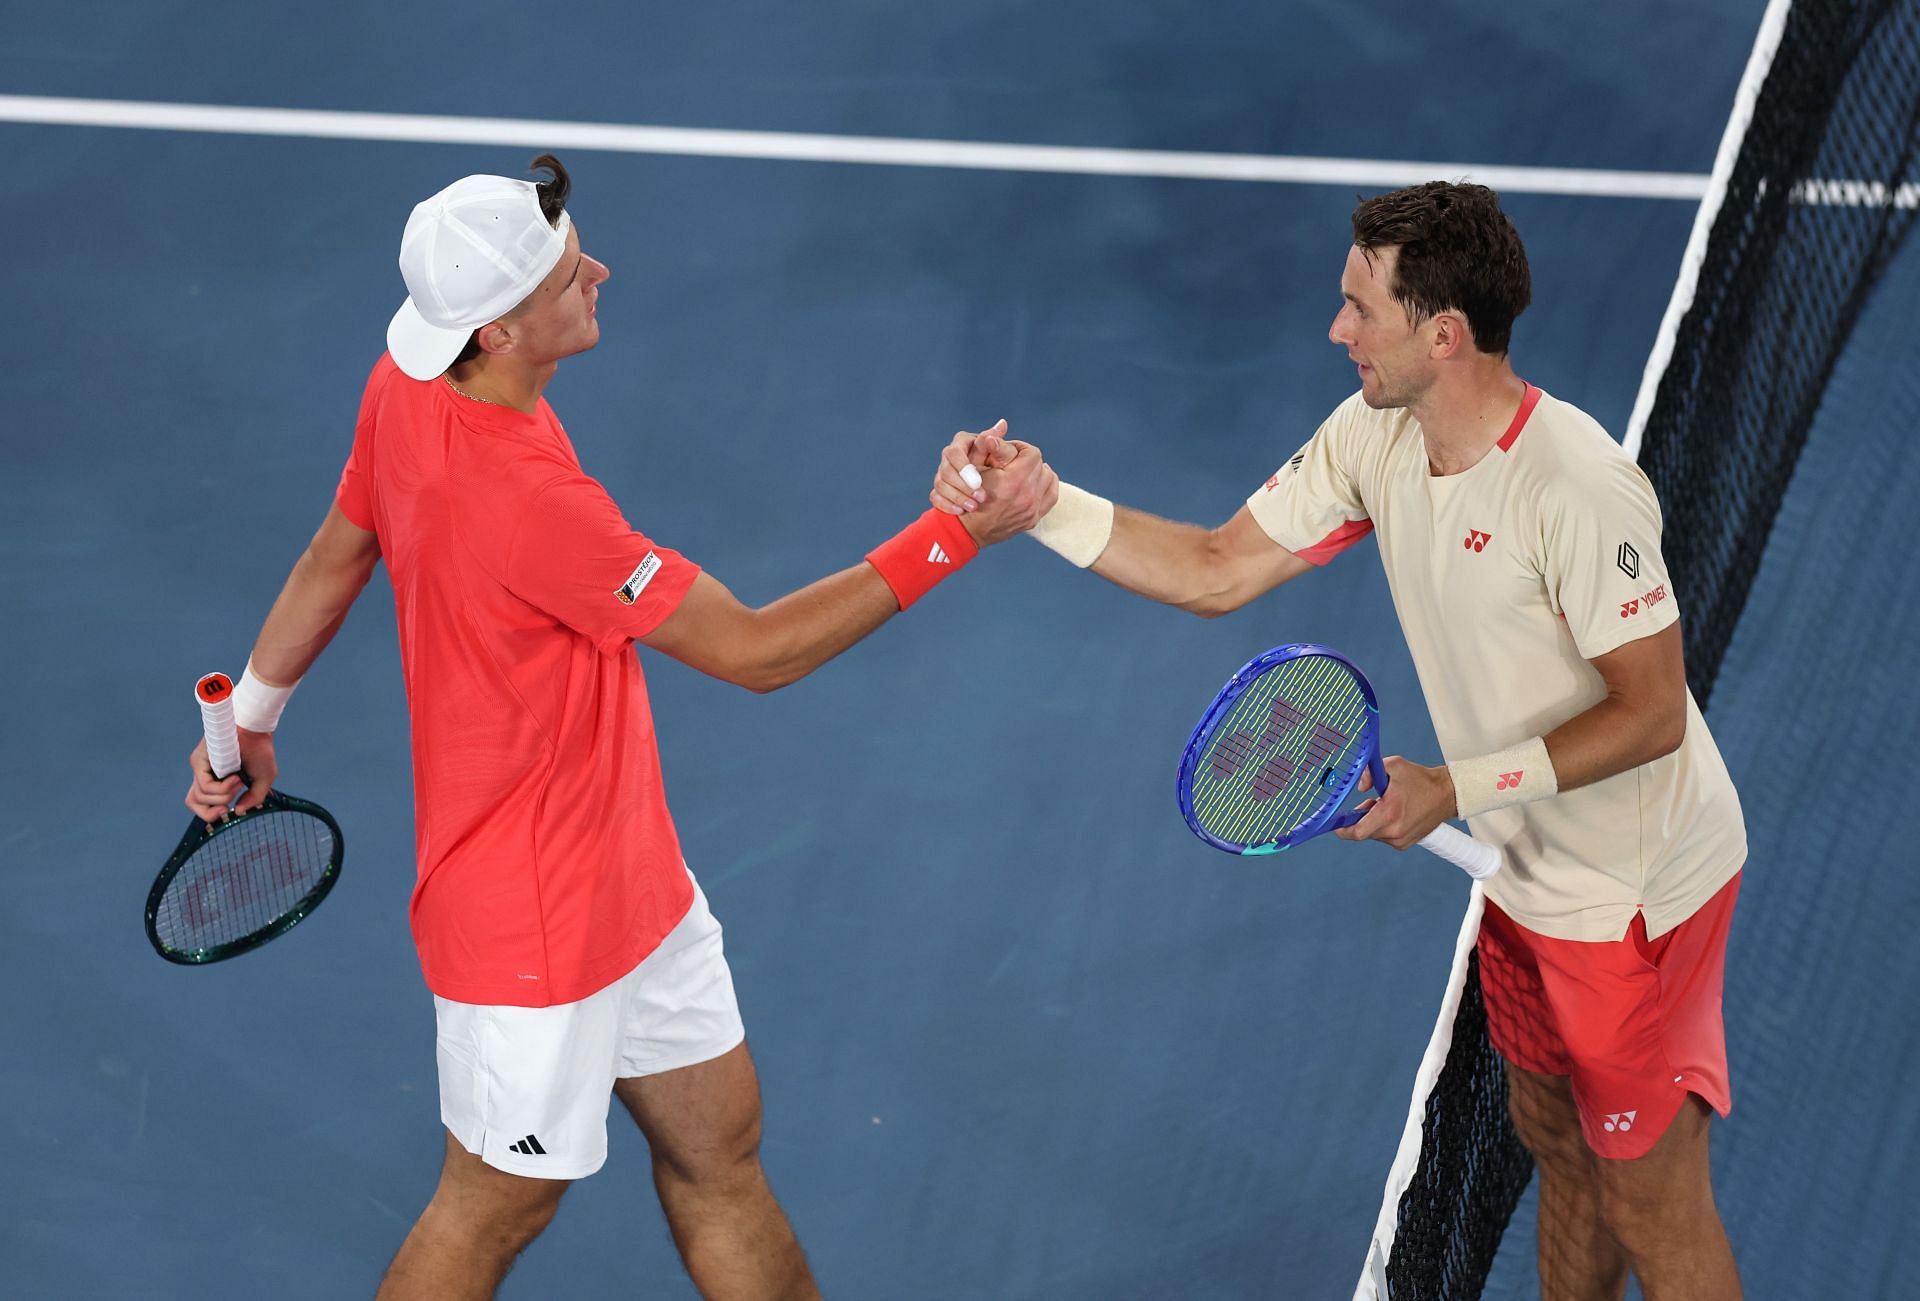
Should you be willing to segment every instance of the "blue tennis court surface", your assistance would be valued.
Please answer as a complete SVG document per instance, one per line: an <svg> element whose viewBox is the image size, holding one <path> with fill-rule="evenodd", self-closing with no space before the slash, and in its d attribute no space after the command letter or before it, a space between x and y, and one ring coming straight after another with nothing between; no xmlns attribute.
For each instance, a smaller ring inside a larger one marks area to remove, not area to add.
<svg viewBox="0 0 1920 1301"><path fill-rule="evenodd" d="M843 659L789 690L758 698L646 654L671 808L720 920L767 1098L766 1164L829 1296L851 1298L1339 1297L1352 1293L1451 953L1467 882L1435 858L1325 841L1250 867L1200 845L1178 818L1172 778L1190 723L1233 668L1276 642L1318 639L1364 663L1387 708L1389 751L1435 754L1371 544L1233 618L1208 623L1128 597L1023 540L1007 544ZM403 291L392 259L409 205L465 171L518 172L534 149L1 124L0 226L17 233L0 336L14 399L0 514L9 681L4 1111L0 1294L32 1298L368 1296L439 1170L431 1007L405 925L413 865L407 728L388 585L379 577L291 706L279 743L284 787L327 804L346 828L347 866L327 906L285 941L205 971L163 965L141 937L138 905L180 827L198 674L238 668L280 582L329 504L364 379ZM584 460L640 526L760 603L851 562L918 512L945 438L1005 416L1073 481L1162 515L1215 522L1229 514L1350 390L1350 370L1326 341L1354 189L567 152L584 246L611 265L598 350L567 363L548 393ZM252 5L223 18L171 0L17 12L0 47L0 93L1169 149L1705 173L1760 13L1759 3L1479 6L821 5L450 7ZM1914 1213L1915 963L1899 926L1916 900L1896 749L1919 729L1910 678L1916 592L1897 531L1920 469L1906 438L1916 373L1894 319L1919 286L1911 256L1884 290L1796 480L1709 716L1745 799L1754 850L1728 973L1736 1114L1716 1131L1722 1204L1754 1297L1901 1295L1920 1255L1895 1241ZM1693 218L1690 202L1520 194L1507 201L1532 255L1536 304L1515 332L1524 375L1621 432ZM503 1297L691 1296L653 1201L643 1143L616 1115L608 1168L575 1187ZM1511 1235L1489 1295L1530 1296L1531 1220Z"/></svg>

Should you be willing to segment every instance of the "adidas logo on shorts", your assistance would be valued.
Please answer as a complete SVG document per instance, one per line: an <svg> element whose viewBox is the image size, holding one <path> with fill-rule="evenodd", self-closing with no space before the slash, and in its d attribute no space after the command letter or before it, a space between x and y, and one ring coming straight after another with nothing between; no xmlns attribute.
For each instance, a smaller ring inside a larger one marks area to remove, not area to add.
<svg viewBox="0 0 1920 1301"><path fill-rule="evenodd" d="M547 1155L546 1151L539 1143L536 1137L529 1135L522 1140L509 1146L511 1151L525 1155Z"/></svg>

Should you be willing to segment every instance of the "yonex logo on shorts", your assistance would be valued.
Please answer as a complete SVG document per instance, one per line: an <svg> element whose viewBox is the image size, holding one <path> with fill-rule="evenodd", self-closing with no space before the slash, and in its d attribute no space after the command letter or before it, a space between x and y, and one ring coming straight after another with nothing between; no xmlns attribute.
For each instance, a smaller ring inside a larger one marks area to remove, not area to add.
<svg viewBox="0 0 1920 1301"><path fill-rule="evenodd" d="M1618 1132L1624 1133L1631 1130L1637 1116L1637 1111L1629 1111L1622 1113L1607 1114L1602 1130L1609 1133Z"/></svg>
<svg viewBox="0 0 1920 1301"><path fill-rule="evenodd" d="M662 563L655 552L649 551L626 581L617 589L615 594L618 600L624 604L632 605L641 592L662 567Z"/></svg>
<svg viewBox="0 0 1920 1301"><path fill-rule="evenodd" d="M546 1151L540 1144L535 1136L529 1135L522 1140L509 1146L511 1151L525 1155L547 1155Z"/></svg>

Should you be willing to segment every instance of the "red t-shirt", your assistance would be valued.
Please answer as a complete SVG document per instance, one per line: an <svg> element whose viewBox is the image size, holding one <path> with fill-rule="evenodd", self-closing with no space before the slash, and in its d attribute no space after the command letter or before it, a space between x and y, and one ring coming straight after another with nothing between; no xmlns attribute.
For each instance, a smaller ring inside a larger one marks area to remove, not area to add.
<svg viewBox="0 0 1920 1301"><path fill-rule="evenodd" d="M695 564L632 529L604 489L584 472L561 424L543 399L534 416L468 399L441 381L414 382L384 355L369 377L336 503L350 521L377 534L393 585L412 729L418 873L409 911L427 985L440 997L470 1003L542 1006L581 1000L634 968L686 914L694 894L667 807L644 675L628 643L654 629L678 606L699 571Z"/></svg>

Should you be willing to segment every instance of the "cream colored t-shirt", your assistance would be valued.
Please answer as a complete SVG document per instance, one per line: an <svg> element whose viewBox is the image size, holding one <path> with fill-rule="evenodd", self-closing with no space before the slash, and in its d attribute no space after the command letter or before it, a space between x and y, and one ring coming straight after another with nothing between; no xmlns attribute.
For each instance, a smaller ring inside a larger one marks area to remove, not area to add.
<svg viewBox="0 0 1920 1301"><path fill-rule="evenodd" d="M1357 393L1338 407L1303 448L1247 501L1253 517L1276 543L1319 565L1375 530L1379 551L1440 745L1449 762L1495 751L1548 732L1605 698L1604 682L1589 660L1671 626L1679 616L1660 550L1661 517L1654 491L1642 471L1590 416L1530 386L1520 411L1500 443L1467 472L1432 476L1419 424L1403 410L1372 410ZM1738 794L1690 693L1685 740L1675 753L1577 790L1473 817L1472 834L1505 850L1506 864L1486 893L1521 924L1547 936L1578 941L1618 940L1640 910L1653 937L1684 921L1740 869L1747 849ZM1395 702L1385 701L1389 732Z"/></svg>

